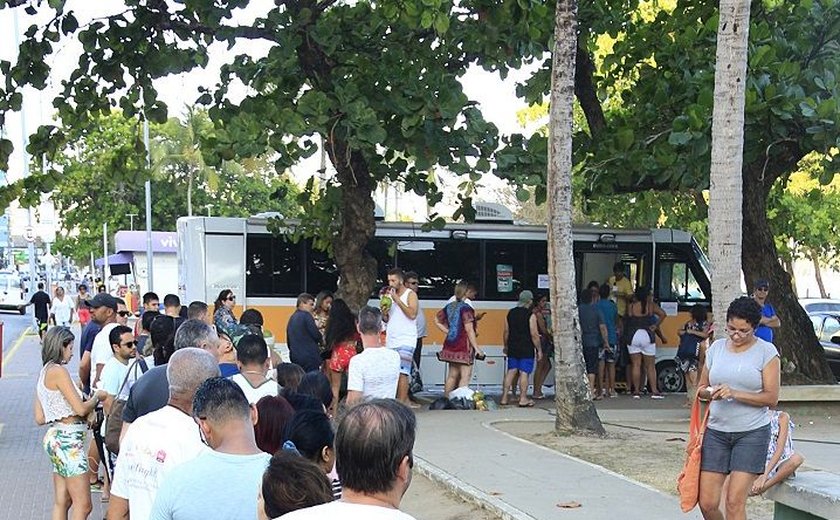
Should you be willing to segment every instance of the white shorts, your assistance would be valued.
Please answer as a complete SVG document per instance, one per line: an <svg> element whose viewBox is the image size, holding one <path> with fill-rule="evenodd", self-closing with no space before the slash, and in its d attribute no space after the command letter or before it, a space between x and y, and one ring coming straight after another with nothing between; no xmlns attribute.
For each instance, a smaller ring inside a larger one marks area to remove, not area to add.
<svg viewBox="0 0 840 520"><path fill-rule="evenodd" d="M651 342L647 331L643 329L640 329L635 332L631 342L628 346L628 352L631 354L640 354L653 357L656 355L656 344Z"/></svg>

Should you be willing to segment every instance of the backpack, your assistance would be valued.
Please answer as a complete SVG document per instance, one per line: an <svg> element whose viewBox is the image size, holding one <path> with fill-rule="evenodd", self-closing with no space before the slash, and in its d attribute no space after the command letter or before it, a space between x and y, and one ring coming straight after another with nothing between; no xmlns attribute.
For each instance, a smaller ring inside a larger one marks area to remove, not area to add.
<svg viewBox="0 0 840 520"><path fill-rule="evenodd" d="M120 398L133 370L136 382L138 377L136 373L139 364L142 376L149 368L143 358L139 358L129 369L123 381L119 391L111 406L107 419L105 427L105 431L104 442L107 449L112 454L117 455L119 451L120 434L122 429L123 421L122 416L127 400Z"/></svg>

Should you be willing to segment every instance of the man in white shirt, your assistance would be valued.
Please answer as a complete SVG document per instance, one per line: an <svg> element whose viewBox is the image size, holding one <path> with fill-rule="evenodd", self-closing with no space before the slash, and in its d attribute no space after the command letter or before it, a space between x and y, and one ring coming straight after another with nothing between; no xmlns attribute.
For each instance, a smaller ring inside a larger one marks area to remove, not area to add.
<svg viewBox="0 0 840 520"><path fill-rule="evenodd" d="M413 412L406 406L394 400L374 400L353 406L339 423L335 439L336 466L343 485L341 500L292 512L283 516L283 520L318 520L322 519L363 520L415 520L409 515L398 510L401 500L411 483L413 463L413 449L416 431L416 419Z"/></svg>
<svg viewBox="0 0 840 520"><path fill-rule="evenodd" d="M387 321L386 342L386 347L395 351L400 355L401 362L397 398L404 403L409 404L408 389L414 351L417 339L417 331L416 318L419 307L417 295L412 290L405 286L405 276L402 270L395 267L388 272L389 295L392 301L391 305L382 309L385 321Z"/></svg>
<svg viewBox="0 0 840 520"><path fill-rule="evenodd" d="M208 449L203 443L197 426L192 416L193 397L198 387L206 380L219 375L219 369L215 357L207 351L197 348L183 348L173 354L166 367L170 396L167 406L138 418L127 431L120 447L119 463L116 469L107 516L107 520L119 520L128 518L137 519L148 519L160 485L165 475L175 466L193 459Z"/></svg>
<svg viewBox="0 0 840 520"><path fill-rule="evenodd" d="M116 306L111 308L110 303L91 309L94 314L102 313L105 321L101 321L103 324L102 328L95 338L93 344L90 355L91 365L91 388L98 388L104 366L113 356L113 352L111 346L110 333L113 328L119 325L125 326L127 322L127 318L130 313L126 308L125 303L122 299L109 296L113 301ZM96 302L96 298L90 301L92 307Z"/></svg>
<svg viewBox="0 0 840 520"><path fill-rule="evenodd" d="M128 373L130 361L135 358L137 344L132 331L128 326L117 325L109 332L109 338L114 356L105 363L100 380L100 388L106 391L108 395L103 404L106 415L110 412L111 405L119 393Z"/></svg>
<svg viewBox="0 0 840 520"><path fill-rule="evenodd" d="M380 343L379 334L382 324L380 311L374 307L366 306L359 311L357 327L365 350L351 358L348 371L347 398L347 405L350 406L362 400L374 398L389 398L393 399L396 395L398 383L400 376L400 356L393 350L383 347Z"/></svg>
<svg viewBox="0 0 840 520"><path fill-rule="evenodd" d="M269 367L267 346L263 337L255 334L244 334L236 346L236 356L240 371L229 378L239 386L243 391L250 404L256 404L262 397L279 395L279 387L277 383L266 376Z"/></svg>

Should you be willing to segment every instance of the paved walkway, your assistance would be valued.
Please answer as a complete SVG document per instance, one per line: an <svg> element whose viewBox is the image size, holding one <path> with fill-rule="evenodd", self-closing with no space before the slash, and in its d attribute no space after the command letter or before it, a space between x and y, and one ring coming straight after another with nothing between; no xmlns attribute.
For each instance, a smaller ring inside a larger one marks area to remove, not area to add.
<svg viewBox="0 0 840 520"><path fill-rule="evenodd" d="M507 408L492 412L422 412L418 414L419 430L415 453L420 462L420 470L444 482L454 491L497 510L503 518L522 519L585 518L589 520L612 520L618 516L625 520L649 520L653 518L702 518L697 511L685 515L681 512L676 498L597 466L507 434L493 427L492 422L506 420L551 420L546 410ZM578 502L582 507L571 509L560 508L559 503ZM632 509L622 506L633 503Z"/></svg>

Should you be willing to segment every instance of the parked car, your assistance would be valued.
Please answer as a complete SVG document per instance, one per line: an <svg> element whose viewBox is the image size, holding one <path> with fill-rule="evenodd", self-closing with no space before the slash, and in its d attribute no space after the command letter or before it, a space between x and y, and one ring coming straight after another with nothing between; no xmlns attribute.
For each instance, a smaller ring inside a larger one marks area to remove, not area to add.
<svg viewBox="0 0 840 520"><path fill-rule="evenodd" d="M826 312L840 314L840 300L813 298L799 299L799 303L808 314Z"/></svg>
<svg viewBox="0 0 840 520"><path fill-rule="evenodd" d="M26 307L25 292L21 285L21 280L17 273L10 271L0 271L0 310L11 310L16 311L23 315L26 313Z"/></svg>
<svg viewBox="0 0 840 520"><path fill-rule="evenodd" d="M826 358L835 377L840 381L840 311L835 312L823 312L809 313L816 334L825 352Z"/></svg>

